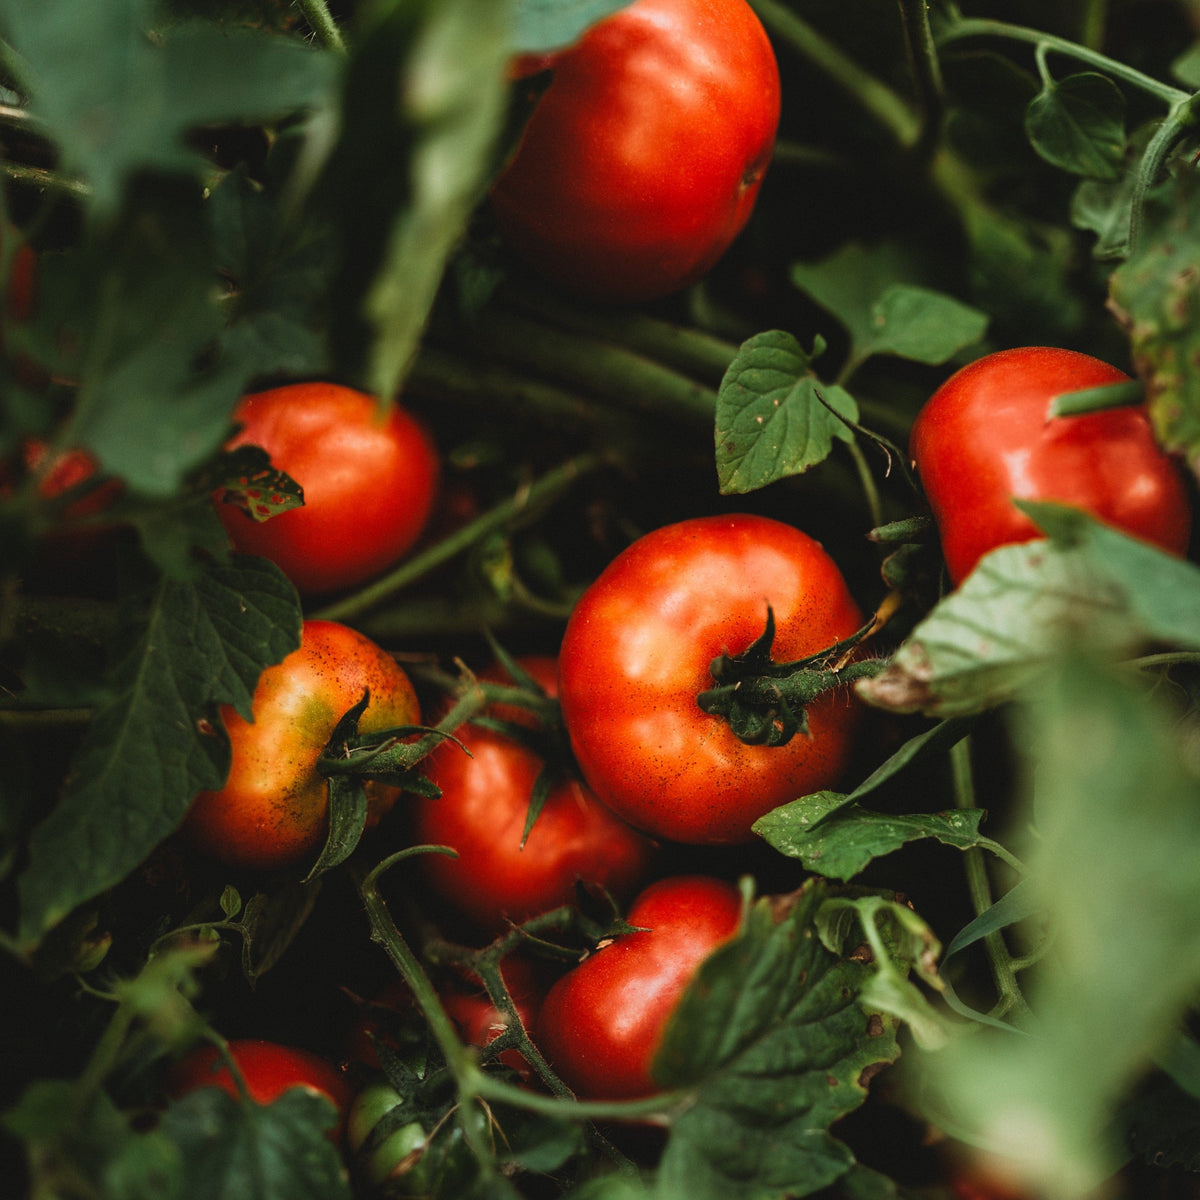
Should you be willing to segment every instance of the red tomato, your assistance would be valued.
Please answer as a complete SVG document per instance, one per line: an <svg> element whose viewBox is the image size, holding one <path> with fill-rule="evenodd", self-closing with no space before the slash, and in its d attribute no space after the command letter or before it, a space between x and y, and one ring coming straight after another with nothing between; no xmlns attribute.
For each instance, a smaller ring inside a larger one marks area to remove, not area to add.
<svg viewBox="0 0 1200 1200"><path fill-rule="evenodd" d="M583 594L570 617L560 652L560 699L572 746L585 778L602 801L637 827L682 843L734 843L750 839L752 822L775 806L833 784L847 761L858 710L849 692L826 693L808 708L810 736L796 735L785 747L750 746L738 740L725 720L702 712L695 697L714 685L708 666L717 655L742 653L763 633L770 605L776 619L775 661L792 661L815 653L852 634L862 618L837 567L818 543L790 525L753 514L690 519L650 532L623 551Z"/></svg>
<svg viewBox="0 0 1200 1200"><path fill-rule="evenodd" d="M771 155L780 111L780 83L774 53L764 30L746 0L639 0L595 24L577 44L554 57L554 78L536 105L517 153L492 188L492 204L501 232L524 260L552 279L583 294L614 301L640 301L672 293L698 280L721 256L748 219Z"/></svg>
<svg viewBox="0 0 1200 1200"><path fill-rule="evenodd" d="M310 1051L261 1040L232 1040L228 1043L229 1051L242 1073L250 1099L261 1105L269 1105L291 1087L303 1086L323 1093L334 1103L343 1120L352 1094L348 1081L329 1063ZM195 1049L170 1067L166 1079L166 1091L176 1099L201 1087L218 1087L238 1099L240 1095L235 1080L215 1046L207 1044Z"/></svg>
<svg viewBox="0 0 1200 1200"><path fill-rule="evenodd" d="M233 503L218 503L218 511L237 551L266 557L277 563L303 594L318 594L356 586L390 567L410 549L424 528L432 508L440 470L437 453L425 430L409 413L395 404L385 413L378 401L362 393L328 382L310 382L289 385L243 397L232 416L243 428L227 443L228 449L251 443L267 450L273 465L295 479L304 490L304 506L258 522Z"/></svg>
<svg viewBox="0 0 1200 1200"><path fill-rule="evenodd" d="M669 1018L705 957L737 932L741 911L741 895L731 884L701 876L675 876L654 883L639 896L627 914L628 923L645 929L618 938L600 948L556 982L545 997L537 1023L535 1041L552 1068L582 1099L634 1099L658 1091L650 1070Z"/></svg>
<svg viewBox="0 0 1200 1200"><path fill-rule="evenodd" d="M198 794L183 826L184 832L202 851L227 864L264 870L298 865L313 857L327 833L328 785L316 765L339 719L370 690L370 702L358 723L361 734L420 722L418 701L408 676L381 648L353 629L331 621L305 620L300 648L262 672L252 699L253 722L244 721L232 708L224 707L221 714L232 745L231 771L222 790ZM369 804L368 826L374 825L396 800L399 790L373 781L366 783Z"/></svg>
<svg viewBox="0 0 1200 1200"><path fill-rule="evenodd" d="M77 448L64 451L46 466L38 485L39 492L45 499L53 499L87 481L97 472L97 462L88 451ZM75 520L97 515L112 505L122 492L120 480L110 479L84 494L67 506L64 514L68 519ZM31 473L41 469L49 448L47 443L39 438L28 438L22 448L22 457L26 471Z"/></svg>
<svg viewBox="0 0 1200 1200"><path fill-rule="evenodd" d="M457 859L439 854L423 855L418 861L428 887L482 930L493 932L547 910L574 902L576 881L598 885L623 898L647 875L652 848L649 842L603 806L583 783L566 777L552 789L523 847L521 840L534 784L545 763L537 753L500 733L470 724L456 733L471 756L451 742L441 746L424 762L428 776L444 793L438 800L413 800L413 836L418 843L449 845L458 851ZM522 658L519 663L553 695L556 690L556 661L552 658ZM501 712L505 719L526 723L532 715L511 705Z"/></svg>
<svg viewBox="0 0 1200 1200"><path fill-rule="evenodd" d="M1042 536L1034 524L1011 503L1012 498L1057 501L1081 508L1105 523L1180 555L1187 551L1191 525L1190 501L1178 466L1157 445L1144 407L1125 407L1048 419L1050 400L1059 394L1127 380L1129 376L1104 362L1075 351L1049 347L1026 347L993 353L959 370L940 386L921 411L911 432L910 452L938 526L950 579L961 583L984 554L1002 545L1029 541Z"/></svg>

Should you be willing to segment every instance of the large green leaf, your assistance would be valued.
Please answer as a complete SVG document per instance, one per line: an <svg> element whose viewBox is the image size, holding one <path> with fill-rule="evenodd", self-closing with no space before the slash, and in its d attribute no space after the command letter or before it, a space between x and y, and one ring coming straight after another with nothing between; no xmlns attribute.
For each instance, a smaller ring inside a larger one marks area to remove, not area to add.
<svg viewBox="0 0 1200 1200"><path fill-rule="evenodd" d="M1032 1192L1070 1200L1088 1193L1115 1168L1123 1153L1106 1131L1125 1090L1146 1073L1171 1041L1200 984L1200 876L1194 868L1200 852L1200 781L1178 736L1176 716L1120 675L1084 656L1069 655L1061 666L1043 677L1024 705L1013 739L1025 763L1025 801L1022 824L1035 829L1026 858L1030 872L1023 889L1048 926L1049 948L1024 990L1034 1015L1024 1037L985 1029L929 1059L946 1111L984 1144L1014 1159L1029 1178Z"/></svg>
<svg viewBox="0 0 1200 1200"><path fill-rule="evenodd" d="M160 499L176 495L187 476L217 451L230 429L230 414L256 364L217 353L223 318L216 297L216 278L200 200L189 188L144 188L126 206L118 224L92 236L78 252L48 260L42 291L45 302L36 329L43 339L48 359L64 377L79 379L68 441L88 447L106 470L122 478L134 492Z"/></svg>
<svg viewBox="0 0 1200 1200"><path fill-rule="evenodd" d="M210 201L217 263L233 282L234 291L228 325L221 335L226 354L264 376L312 377L328 372L331 364L324 323L324 303L328 297L333 270L332 237L289 206L285 184L269 190L253 183L239 170L228 176L215 190Z"/></svg>
<svg viewBox="0 0 1200 1200"><path fill-rule="evenodd" d="M335 329L342 359L362 358L365 387L384 398L393 398L406 374L450 254L458 242L492 172L505 117L511 12L508 0L370 0L359 13L344 94L340 141L329 164L324 183L333 221L343 236L341 288L346 301Z"/></svg>
<svg viewBox="0 0 1200 1200"><path fill-rule="evenodd" d="M1002 702L1039 675L1072 641L1118 657L1155 642L1200 649L1200 568L1092 520L1081 512L1058 504L1025 504L1021 506L1057 539L1002 547L984 556L974 571L915 628L883 673L856 686L860 696L881 707L947 717L978 712Z"/></svg>
<svg viewBox="0 0 1200 1200"><path fill-rule="evenodd" d="M149 0L91 0L81 5L71 0L0 0L0 25L14 53L9 59L30 95L30 107L61 151L63 169L78 174L89 186L92 210L99 217L110 217L118 207L127 182L135 173L148 170L199 175L205 162L186 142L185 133L207 123L274 119L308 105L328 104L335 60L300 39L235 28L186 23L151 38L153 6Z"/></svg>
<svg viewBox="0 0 1200 1200"><path fill-rule="evenodd" d="M752 906L742 934L708 958L674 1013L653 1068L663 1085L693 1089L692 1100L675 1123L660 1163L656 1194L664 1199L688 1195L693 1200L779 1200L813 1194L842 1176L855 1165L851 1151L829 1131L832 1124L863 1102L868 1078L898 1055L894 1021L866 1013L855 1001L873 974L867 965L842 959L825 948L813 929L817 909L826 892L819 883L802 890L782 918L767 900Z"/></svg>
<svg viewBox="0 0 1200 1200"><path fill-rule="evenodd" d="M162 1119L159 1132L178 1148L187 1181L180 1200L349 1200L351 1193L346 1171L330 1134L337 1117L329 1098L307 1088L290 1088L269 1106L237 1102L220 1088L203 1088L170 1105Z"/></svg>
<svg viewBox="0 0 1200 1200"><path fill-rule="evenodd" d="M125 878L180 823L197 792L221 786L229 766L229 746L219 719L219 707L227 703L248 719L252 693L262 668L279 661L300 643L300 610L295 590L272 563L248 557L215 567L191 581L161 580L131 630L113 670L115 697L96 714L72 763L65 792L58 806L34 830L30 844L30 860L19 880L21 941L32 945L72 909Z"/></svg>

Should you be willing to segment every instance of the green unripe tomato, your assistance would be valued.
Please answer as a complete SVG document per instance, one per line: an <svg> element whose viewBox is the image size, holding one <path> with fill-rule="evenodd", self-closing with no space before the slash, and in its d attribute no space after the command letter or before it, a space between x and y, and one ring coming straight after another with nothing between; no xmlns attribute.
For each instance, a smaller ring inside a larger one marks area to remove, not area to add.
<svg viewBox="0 0 1200 1200"><path fill-rule="evenodd" d="M427 1133L419 1121L399 1123L391 1115L406 1099L389 1084L383 1080L366 1085L356 1096L349 1111L346 1134L348 1148L353 1157L353 1167L363 1182L374 1188L388 1183L390 1194L420 1194L429 1191L430 1173L422 1152L427 1142Z"/></svg>

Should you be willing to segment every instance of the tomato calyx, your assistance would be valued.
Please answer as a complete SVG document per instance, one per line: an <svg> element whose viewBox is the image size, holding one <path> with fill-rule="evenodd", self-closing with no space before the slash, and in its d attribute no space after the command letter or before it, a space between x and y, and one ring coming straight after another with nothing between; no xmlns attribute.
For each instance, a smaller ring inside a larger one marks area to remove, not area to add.
<svg viewBox="0 0 1200 1200"><path fill-rule="evenodd" d="M808 657L779 664L770 657L775 635L774 609L768 605L765 631L743 653L736 655L721 654L712 660L709 669L716 686L698 694L696 703L704 713L726 719L736 737L746 744L776 747L788 744L796 735L810 736L806 708L821 694L880 673L887 664L885 659L851 659L851 655L877 625L874 619L849 637Z"/></svg>

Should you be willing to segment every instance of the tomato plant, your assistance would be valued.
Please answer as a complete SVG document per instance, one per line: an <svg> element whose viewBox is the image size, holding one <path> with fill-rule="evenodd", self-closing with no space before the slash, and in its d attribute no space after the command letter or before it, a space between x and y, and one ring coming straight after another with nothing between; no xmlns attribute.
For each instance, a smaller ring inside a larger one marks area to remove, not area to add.
<svg viewBox="0 0 1200 1200"><path fill-rule="evenodd" d="M426 763L427 775L443 792L437 800L415 799L412 811L414 841L454 848L457 857L429 853L420 860L421 873L431 891L481 929L493 932L574 900L577 883L603 888L620 897L630 894L650 869L651 844L600 803L585 784L558 768L560 775L550 787L527 835L526 826L535 786L548 764L535 749L502 732L481 726L467 726L456 733L461 745L447 743L436 749ZM554 657L521 658L520 665L554 694L556 674ZM522 713L516 706L504 706L512 715ZM528 709L516 721L528 719Z"/></svg>
<svg viewBox="0 0 1200 1200"><path fill-rule="evenodd" d="M232 764L223 788L198 794L188 813L183 833L196 847L222 862L265 870L297 865L313 857L327 831L329 782L317 771L317 762L342 716L369 692L370 700L359 721L360 733L380 732L419 721L419 703L407 674L378 645L351 628L334 622L309 620L304 623L300 647L261 675L252 700L253 720L248 722L228 706L221 715L232 746ZM368 828L391 808L400 792L395 787L368 780Z"/></svg>
<svg viewBox="0 0 1200 1200"><path fill-rule="evenodd" d="M425 527L434 503L440 469L437 451L422 424L400 405L386 406L359 391L326 381L290 384L243 397L232 416L241 427L227 446L257 445L269 452L273 466L295 479L304 490L304 504L263 521L236 503L219 503L218 511L236 549L243 553L262 555L277 563L303 593L326 594L364 582L398 561L413 545Z"/></svg>
<svg viewBox="0 0 1200 1200"><path fill-rule="evenodd" d="M552 57L553 81L537 103L515 156L493 186L491 200L499 228L520 256L550 278L580 292L609 300L643 300L676 291L699 279L723 253L748 220L771 155L780 109L779 75L770 41L746 0L639 0L595 24L577 44Z"/></svg>
<svg viewBox="0 0 1200 1200"><path fill-rule="evenodd" d="M571 743L585 777L602 801L637 827L679 842L735 843L749 839L752 822L782 801L832 785L848 760L857 709L848 695L832 693L816 700L807 711L809 734L782 747L753 746L738 740L727 722L701 711L695 697L713 684L708 668L718 654L743 652L763 634L770 608L775 620L774 657L783 662L818 653L856 632L862 617L837 567L818 543L796 528L769 518L743 514L689 519L646 534L617 556L588 588L571 614L560 652L560 697Z"/></svg>
<svg viewBox="0 0 1200 1200"><path fill-rule="evenodd" d="M13 1197L362 1200L388 1192L530 1200L998 1194L1187 1200L1200 1173L1200 788L1200 585L1187 502L1200 468L1200 72L1194 6L1182 0L793 2L789 0L0 0L0 995L0 1177ZM361 1150L345 1158L327 1137L333 1110L309 1088L290 1088L265 1107L204 1087L165 1104L160 1068L199 1040L328 1050L348 1034L346 1077L364 1096Z"/></svg>
<svg viewBox="0 0 1200 1200"><path fill-rule="evenodd" d="M260 1105L271 1104L288 1089L298 1087L314 1089L327 1096L344 1120L353 1093L347 1078L324 1059L308 1050L264 1040L234 1039L227 1043L228 1051L242 1077L249 1099ZM170 1064L165 1079L165 1087L169 1095L178 1097L202 1087L219 1087L235 1098L242 1096L238 1083L217 1046L205 1044Z"/></svg>
<svg viewBox="0 0 1200 1200"><path fill-rule="evenodd" d="M742 900L735 886L704 876L673 876L652 883L633 901L626 918L638 931L623 935L598 950L556 982L544 999L536 1027L536 1042L554 1068L579 1096L591 1098L630 1098L648 1095L657 1090L651 1068L665 1028L682 993L703 960L738 930Z"/></svg>
<svg viewBox="0 0 1200 1200"><path fill-rule="evenodd" d="M989 549L1038 537L1036 525L1012 504L1012 500L1055 500L1078 506L1106 523L1181 555L1187 551L1191 525L1191 504L1180 468L1158 445L1144 406L1124 406L1068 416L1049 416L1052 399L1074 391L1127 381L1126 374L1093 357L1071 350L1036 346L999 351L963 367L941 385L920 412L912 430L910 452L936 520L950 577L959 583Z"/></svg>

